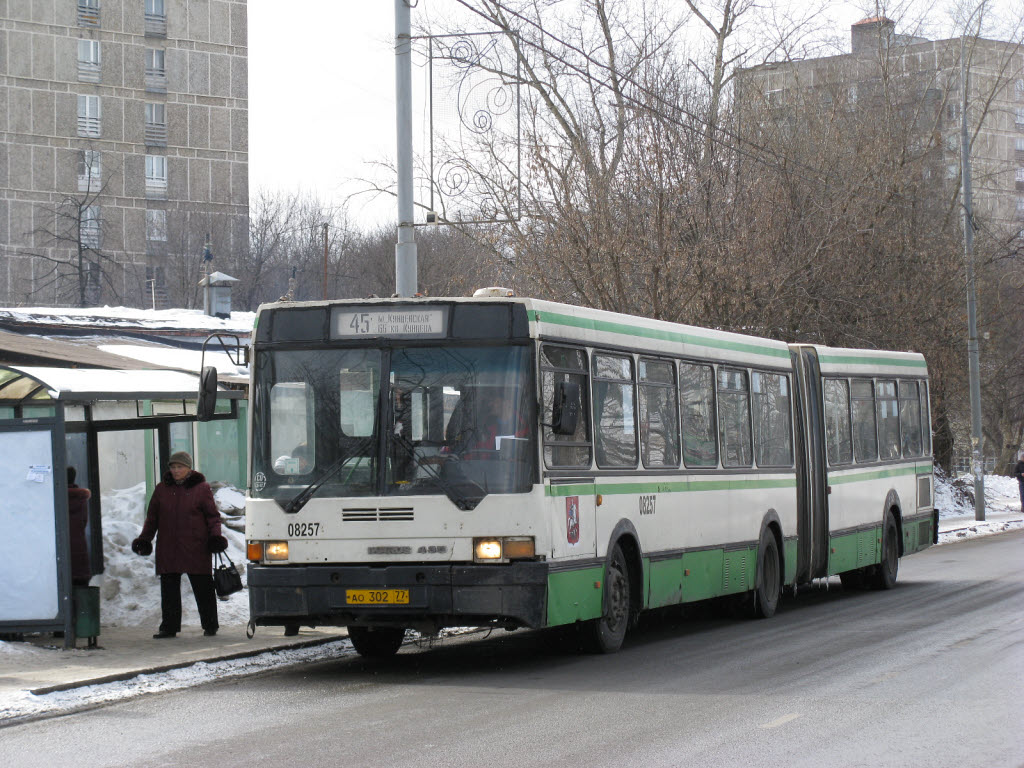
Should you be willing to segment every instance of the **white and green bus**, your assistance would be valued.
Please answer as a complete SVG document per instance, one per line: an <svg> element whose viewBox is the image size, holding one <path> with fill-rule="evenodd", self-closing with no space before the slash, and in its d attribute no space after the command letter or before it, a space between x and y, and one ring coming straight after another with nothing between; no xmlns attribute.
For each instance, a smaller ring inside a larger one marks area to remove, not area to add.
<svg viewBox="0 0 1024 768"><path fill-rule="evenodd" d="M346 626L355 648L365 656L395 653L408 627L430 634L448 626L543 627L579 623L595 651L615 652L634 618L645 609L729 596L747 600L753 615L772 616L784 589L838 574L845 587L893 587L900 558L935 542L927 365L920 354L793 344L491 292L471 298L377 299L264 305L259 309L252 347L250 486L246 508L251 620L258 626Z"/></svg>

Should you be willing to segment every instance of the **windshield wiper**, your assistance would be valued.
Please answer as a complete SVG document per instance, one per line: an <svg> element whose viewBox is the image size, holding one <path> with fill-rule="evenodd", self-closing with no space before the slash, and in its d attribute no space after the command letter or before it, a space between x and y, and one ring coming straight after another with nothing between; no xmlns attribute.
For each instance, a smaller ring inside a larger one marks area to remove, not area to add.
<svg viewBox="0 0 1024 768"><path fill-rule="evenodd" d="M460 485L465 485L465 493L460 492L454 485L442 477L442 473L433 466L423 461L415 454L415 448L410 441L398 432L394 432L392 438L397 446L402 448L417 465L426 472L442 490L449 499L460 509L470 511L474 509L487 494L483 488L466 477Z"/></svg>
<svg viewBox="0 0 1024 768"><path fill-rule="evenodd" d="M321 487L343 467L348 460L358 453L362 452L370 438L363 438L356 443L350 451L342 453L337 460L330 465L318 478L290 501L284 508L285 514L295 514L318 492Z"/></svg>

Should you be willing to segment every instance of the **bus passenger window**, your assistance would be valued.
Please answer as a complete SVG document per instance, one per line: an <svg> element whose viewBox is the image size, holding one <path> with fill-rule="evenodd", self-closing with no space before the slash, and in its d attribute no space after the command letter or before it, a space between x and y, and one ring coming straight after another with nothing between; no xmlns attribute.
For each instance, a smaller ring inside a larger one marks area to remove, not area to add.
<svg viewBox="0 0 1024 768"><path fill-rule="evenodd" d="M751 379L755 449L755 459L758 466L775 467L787 467L793 464L789 379L784 375L756 372L752 372Z"/></svg>
<svg viewBox="0 0 1024 768"><path fill-rule="evenodd" d="M571 435L555 435L549 426L543 428L545 464L550 467L591 467L591 450L589 426L589 385L586 352L580 349L548 345L543 345L541 355L541 370L542 422L549 422L556 382L569 381L578 384L582 400L580 414L575 434Z"/></svg>
<svg viewBox="0 0 1024 768"><path fill-rule="evenodd" d="M714 393L714 375L712 366L681 363L679 367L680 397L683 443L683 460L686 467L717 467L718 463Z"/></svg>
<svg viewBox="0 0 1024 768"><path fill-rule="evenodd" d="M918 393L918 385L916 381L899 381L899 412L901 433L902 451L904 457L915 457L921 455L921 432L920 401Z"/></svg>
<svg viewBox="0 0 1024 768"><path fill-rule="evenodd" d="M679 467L679 424L673 366L670 362L645 360L639 360L639 379L640 431L642 461L646 468Z"/></svg>
<svg viewBox="0 0 1024 768"><path fill-rule="evenodd" d="M927 382L921 381L919 389L920 395L920 399L922 439L923 456L931 456L932 451L931 442L931 425L928 394L928 386Z"/></svg>
<svg viewBox="0 0 1024 768"><path fill-rule="evenodd" d="M851 386L854 451L855 459L859 463L877 460L878 456L876 433L874 398L874 386L872 381L861 379L852 379Z"/></svg>
<svg viewBox="0 0 1024 768"><path fill-rule="evenodd" d="M634 405L633 362L630 358L595 353L593 359L593 398L595 433L595 455L599 467L636 467L637 451Z"/></svg>
<svg viewBox="0 0 1024 768"><path fill-rule="evenodd" d="M750 401L747 371L719 368L718 376L719 431L722 455L722 466L727 467L749 467L752 462L752 454L750 416Z"/></svg>
<svg viewBox="0 0 1024 768"><path fill-rule="evenodd" d="M879 458L883 460L887 459L900 458L900 429L896 385L894 381L878 381L876 392L876 412L878 428Z"/></svg>
<svg viewBox="0 0 1024 768"><path fill-rule="evenodd" d="M852 462L853 457L851 428L849 382L843 379L825 379L823 383L824 397L825 434L828 463L833 466Z"/></svg>

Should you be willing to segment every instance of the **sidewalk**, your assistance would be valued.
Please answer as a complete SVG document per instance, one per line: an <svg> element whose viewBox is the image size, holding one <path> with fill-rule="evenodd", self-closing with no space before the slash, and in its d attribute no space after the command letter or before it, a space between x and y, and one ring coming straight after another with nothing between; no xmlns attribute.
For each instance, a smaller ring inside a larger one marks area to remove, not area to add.
<svg viewBox="0 0 1024 768"><path fill-rule="evenodd" d="M26 642L0 644L8 649L0 656L0 725L4 720L4 703L29 695L37 697L84 687L126 681L136 677L192 667L197 662L215 663L257 657L291 650L312 648L343 639L347 636L344 628L302 629L298 636L285 637L281 627L259 627L253 639L247 639L244 626L222 626L217 636L205 638L200 627L187 627L174 639L154 640L152 627L102 627L97 649L86 649L86 639L79 639L77 649L63 650L63 640L49 634L24 636Z"/></svg>

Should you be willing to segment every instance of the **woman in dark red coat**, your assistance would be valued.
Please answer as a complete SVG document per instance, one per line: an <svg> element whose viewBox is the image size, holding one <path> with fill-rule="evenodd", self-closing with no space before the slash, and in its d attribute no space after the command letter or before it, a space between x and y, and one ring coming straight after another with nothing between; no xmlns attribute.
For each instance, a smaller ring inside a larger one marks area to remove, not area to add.
<svg viewBox="0 0 1024 768"><path fill-rule="evenodd" d="M68 466L67 470L70 552L70 558L72 582L74 586L87 586L91 576L91 572L88 547L86 539L86 530L88 522L88 501L92 495L88 488L81 488L75 485L76 472L75 468Z"/></svg>
<svg viewBox="0 0 1024 768"><path fill-rule="evenodd" d="M221 534L221 518L215 504L211 488L201 473L193 470L191 456L184 451L171 454L168 470L152 495L141 535L132 542L132 550L141 555L148 555L152 550L152 539L156 536L156 570L161 580L161 599L162 621L155 639L173 638L181 629L181 574L188 573L205 636L214 636L219 627L210 553L226 549L227 541Z"/></svg>

